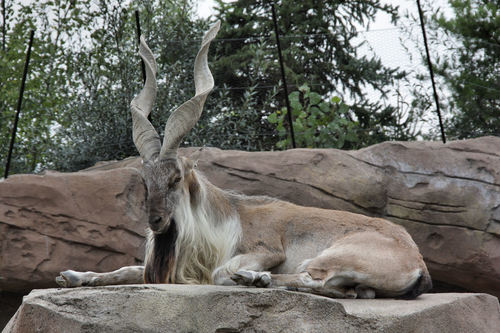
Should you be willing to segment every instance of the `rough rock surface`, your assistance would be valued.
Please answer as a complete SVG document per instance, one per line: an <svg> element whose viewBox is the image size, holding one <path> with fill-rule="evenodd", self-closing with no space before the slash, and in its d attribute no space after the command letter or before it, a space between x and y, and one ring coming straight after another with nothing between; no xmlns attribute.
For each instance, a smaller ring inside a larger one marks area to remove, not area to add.
<svg viewBox="0 0 500 333"><path fill-rule="evenodd" d="M144 209L145 189L139 172L132 168L122 168L110 171L94 171L82 173L61 173L49 172L44 175L16 175L0 182L0 289L12 292L26 292L34 288L56 287L54 280L55 274L65 268L73 267L79 270L92 270L103 271L116 269L123 265L131 265L142 262L144 249L145 213Z"/></svg>
<svg viewBox="0 0 500 333"><path fill-rule="evenodd" d="M500 137L485 137L478 139L450 142L445 145L437 142L388 142L356 151L298 149L281 152L259 152L223 151L215 149L191 150L185 153L198 161L199 166L211 181L222 188L231 189L248 194L265 194L303 205L351 211L362 214L383 217L404 226L416 241L425 259L433 279L464 288L471 291L485 292L500 296Z"/></svg>
<svg viewBox="0 0 500 333"><path fill-rule="evenodd" d="M384 299L380 300L336 300L308 294L274 289L259 289L239 287L168 285L132 285L126 286L90 288L36 290L25 298L22 305L6 327L3 333L38 332L343 332L390 332L437 333L457 332L480 333L495 332L500 326L500 311L498 301L495 297L485 294L425 294L413 301Z"/></svg>
<svg viewBox="0 0 500 333"><path fill-rule="evenodd" d="M452 142L445 144L432 142L388 142L357 151L295 149L282 152L258 152L224 151L214 148L181 150L181 154L191 156L209 179L218 186L247 194L265 194L304 205L352 211L368 215L384 217L405 226L420 247L434 280L442 281L471 291L486 292L500 297L500 137L486 137L478 139ZM142 260L144 228L147 222L144 210L144 186L138 171L141 163L136 157L122 161L102 163L83 172L63 174L50 172L44 175L17 175L0 182L0 289L12 292L26 292L34 288L56 286L53 281L58 272L66 269L107 271Z"/></svg>

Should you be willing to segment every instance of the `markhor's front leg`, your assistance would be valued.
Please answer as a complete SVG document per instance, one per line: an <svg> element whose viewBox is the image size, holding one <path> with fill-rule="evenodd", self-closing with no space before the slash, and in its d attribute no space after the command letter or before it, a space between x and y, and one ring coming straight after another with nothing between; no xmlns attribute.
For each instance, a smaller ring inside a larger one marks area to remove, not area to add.
<svg viewBox="0 0 500 333"><path fill-rule="evenodd" d="M55 279L58 285L62 287L100 286L110 285L133 284L140 284L144 283L144 266L126 266L114 271L105 273L85 272L80 272L69 270L60 273L60 275Z"/></svg>
<svg viewBox="0 0 500 333"><path fill-rule="evenodd" d="M236 285L237 283L234 279L235 273L241 271L255 271L259 272L270 269L282 263L285 259L285 255L283 251L269 252L266 252L259 253L250 253L237 255L215 270L212 275L214 283L218 285Z"/></svg>

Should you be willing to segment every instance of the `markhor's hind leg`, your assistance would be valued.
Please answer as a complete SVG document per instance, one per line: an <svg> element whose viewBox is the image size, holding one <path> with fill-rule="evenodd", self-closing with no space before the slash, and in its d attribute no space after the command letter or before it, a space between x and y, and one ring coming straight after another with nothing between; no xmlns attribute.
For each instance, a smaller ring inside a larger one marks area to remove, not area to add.
<svg viewBox="0 0 500 333"><path fill-rule="evenodd" d="M144 266L126 266L114 271L105 273L85 272L79 272L68 270L60 273L60 276L56 277L56 281L60 287L98 286L128 284L140 284L144 283L143 277L144 273Z"/></svg>
<svg viewBox="0 0 500 333"><path fill-rule="evenodd" d="M403 296L410 293L411 297L415 297L424 291L430 286L430 280L417 247L411 242L411 237L406 244L401 244L401 239L371 231L367 231L348 235L338 240L330 247L321 252L318 256L303 261L296 270L290 274L273 274L269 272L243 271L237 271L231 278L239 284L260 286L289 287L304 289L326 296L342 298L360 298L393 297ZM426 285L420 286L420 281L425 281ZM411 292L417 287L417 292ZM422 279L423 275L427 280Z"/></svg>
<svg viewBox="0 0 500 333"><path fill-rule="evenodd" d="M357 291L352 288L343 288L323 280L319 279L313 279L309 273L305 272L293 274L273 274L269 272L260 272L245 270L240 270L231 277L237 284L244 285L262 287L279 287L296 288L300 291L309 292L333 298L355 298L359 296L361 298L374 298L374 292L370 293L363 292L358 295Z"/></svg>

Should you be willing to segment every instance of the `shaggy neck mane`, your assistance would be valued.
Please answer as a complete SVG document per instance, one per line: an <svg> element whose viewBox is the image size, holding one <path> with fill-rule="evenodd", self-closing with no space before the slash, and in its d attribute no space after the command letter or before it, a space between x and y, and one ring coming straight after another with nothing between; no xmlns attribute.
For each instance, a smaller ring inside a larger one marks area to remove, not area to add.
<svg viewBox="0 0 500 333"><path fill-rule="evenodd" d="M230 204L223 191L210 183L201 175L193 171L188 179L178 204L174 212L174 216L168 229L165 233L156 235L150 232L148 236L147 252L145 266L145 283L151 283L213 284L213 271L232 257L241 233L241 228L237 212Z"/></svg>
<svg viewBox="0 0 500 333"><path fill-rule="evenodd" d="M173 283L171 275L175 267L175 248L176 240L178 235L176 223L173 218L168 229L165 233L159 234L148 233L148 254L145 265L144 276L145 283Z"/></svg>

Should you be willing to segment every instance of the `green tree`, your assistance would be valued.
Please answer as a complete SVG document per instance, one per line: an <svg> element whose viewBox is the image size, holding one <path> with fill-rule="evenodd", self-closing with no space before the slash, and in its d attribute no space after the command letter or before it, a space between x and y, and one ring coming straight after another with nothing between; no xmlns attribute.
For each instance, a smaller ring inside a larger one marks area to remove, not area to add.
<svg viewBox="0 0 500 333"><path fill-rule="evenodd" d="M1 50L0 65L0 152L2 159L0 170L3 172L21 77L29 29L36 28L35 39L11 173L37 171L47 167L63 170L77 170L101 160L117 159L136 154L132 141L129 108L129 103L142 86L137 46L134 12L137 8L141 12L142 31L158 58L159 70L159 92L153 116L153 123L160 134L171 110L191 97L194 92L192 81L192 66L199 44L201 32L208 26L205 21L193 19L193 4L192 0L160 1L67 1L36 1L19 5L14 12L12 2L6 2L6 48Z"/></svg>
<svg viewBox="0 0 500 333"><path fill-rule="evenodd" d="M306 84L322 96L333 94L350 101L350 117L358 122L361 130L359 140L365 145L389 139L390 128L398 126L394 107L390 106L385 97L394 79L403 74L382 65L379 59L358 55L359 45L355 43L359 26L368 26L378 12L386 12L396 19L397 9L390 5L383 5L379 0L363 1L322 1L310 0L298 2L283 0L275 2L284 53L284 58L288 83L297 87ZM281 77L277 60L270 1L255 1L243 0L228 2L217 0L216 17L225 22L218 37L227 41L218 45L217 54L219 58L214 67L216 82L223 82L231 87L254 87L257 108L261 110L260 117L265 118L276 109L276 105L267 105L263 102L268 100L268 87L277 85ZM276 136L269 138L265 134L274 130L272 124L257 120L254 126L250 125L252 131L261 132L263 138L270 139L261 145L269 149L280 139ZM368 87L380 92L382 96L381 101L369 101L366 92ZM233 89L230 94L234 101L240 99L245 90ZM256 45L259 45L261 63L256 64L255 57ZM280 104L284 97L281 93L276 97Z"/></svg>
<svg viewBox="0 0 500 333"><path fill-rule="evenodd" d="M248 86L229 86L220 78L215 77L216 88L208 99L202 116L198 124L187 138L194 145L200 146L209 145L227 149L256 150L269 150L273 148L278 136L274 126L266 120L266 115L273 109L277 108L276 101L279 86L268 86L263 91L258 77L249 76ZM271 63L266 59L264 50L267 46L264 41L250 46L254 56L251 60L251 66L265 70ZM215 47L223 45L228 41L220 40L215 40ZM217 64L211 64L212 72L217 71ZM218 51L213 52L218 56Z"/></svg>
<svg viewBox="0 0 500 333"><path fill-rule="evenodd" d="M494 1L474 0L461 1L450 0L449 3L455 15L449 19L438 12L434 13L433 19L439 29L439 33L449 36L445 45L449 53L437 60L437 71L444 79L451 92L449 109L451 117L447 124L447 131L454 138L468 138L489 135L500 135L500 8L499 3Z"/></svg>
<svg viewBox="0 0 500 333"><path fill-rule="evenodd" d="M289 97L292 113L294 117L294 126L296 142L299 147L314 148L358 148L359 140L357 133L360 131L359 124L348 117L349 107L345 103L341 103L340 98L334 97L329 100L324 100L318 93L311 91L308 86L304 85L297 90L291 93ZM275 125L280 135L285 138L277 143L277 148L285 148L290 146L291 139L284 125L286 121L288 109L284 107L270 114L267 121Z"/></svg>
<svg viewBox="0 0 500 333"><path fill-rule="evenodd" d="M93 1L44 0L16 5L16 11L11 1L6 1L5 30L6 47L0 51L0 155L5 158L23 66L29 29L37 27L32 59L14 157L12 172L32 172L48 167L63 170L77 170L101 160L117 159L137 154L131 138L129 103L142 86L137 46L134 15L136 8L140 11L143 32L157 58L159 68L157 101L152 114L153 124L161 136L170 111L194 95L192 67L203 32L208 26L208 22L194 18L193 0ZM347 126L344 140L336 131L334 146L360 146L399 136L398 118L394 108L383 101L367 102L365 87L372 87L385 94L397 72L382 66L378 60L358 56L353 41L356 26L370 23L377 10L395 14L395 9L373 0L361 2L329 2L309 1L299 6L290 1L277 2L282 33L289 82L298 87L306 82L315 93L294 92L303 98L306 112L313 112L317 95L334 110L338 105L329 101L334 93L351 102L347 110L344 106L340 117L327 118L337 112L318 117L312 114L300 119L319 137L323 137L323 123L328 120ZM284 139L276 129L277 123L268 122L268 116L281 109L280 78L273 37L269 32L272 24L267 2L238 1L231 4L220 2L218 17L224 21L222 30L211 51L211 57L216 56L218 61L211 63L217 86L208 101L199 123L185 139L185 145L204 145L251 150L268 150ZM322 139L317 144L325 147L327 142ZM349 140L353 132L357 141Z"/></svg>
<svg viewBox="0 0 500 333"><path fill-rule="evenodd" d="M159 69L158 80L158 94L152 116L152 123L162 136L165 123L172 109L189 99L194 93L192 70L194 58L198 49L201 32L206 27L206 23L194 21L192 17L193 9L191 1L145 1L140 4L109 3L101 2L93 11L97 27L92 33L92 44L72 53L74 61L69 72L73 75L72 80L78 82L78 88L70 103L71 112L66 112L64 116L66 126L59 129L58 136L64 139L64 144L59 147L55 165L58 169L75 170L91 165L100 160L120 159L137 153L132 141L131 122L129 108L130 102L139 91L142 85L135 27L134 12L137 8L141 12L142 31L156 56Z"/></svg>
<svg viewBox="0 0 500 333"><path fill-rule="evenodd" d="M68 97L66 86L66 79L64 67L62 47L67 41L68 36L73 35L76 31L76 22L69 19L72 11L71 4L65 1L54 1L49 3L37 2L30 4L19 4L14 12L12 1L5 1L6 13L2 16L5 26L5 33L2 37L2 42L5 38L5 48L0 49L0 151L1 161L0 170L3 175L9 144L22 75L29 33L32 28L36 30L22 110L10 173L38 171L42 166L50 164L51 151L57 144L52 132L53 127L57 125L57 118L64 107Z"/></svg>

